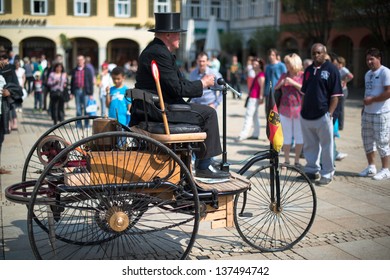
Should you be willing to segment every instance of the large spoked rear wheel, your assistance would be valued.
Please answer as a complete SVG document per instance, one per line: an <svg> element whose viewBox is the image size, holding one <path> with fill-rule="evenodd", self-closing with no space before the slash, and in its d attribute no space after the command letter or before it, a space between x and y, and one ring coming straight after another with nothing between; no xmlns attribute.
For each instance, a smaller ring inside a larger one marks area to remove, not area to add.
<svg viewBox="0 0 390 280"><path fill-rule="evenodd" d="M314 188L311 182L303 172L296 167L284 164L279 165L280 175L280 206L278 209L276 201L271 199L273 190L276 198L276 190L271 188L272 183L271 176L272 165L261 167L249 175L248 178L252 185L249 190L236 196L234 207L234 214L235 224L238 231L243 240L256 249L266 252L282 251L291 248L305 236L313 223L316 211L316 196ZM272 182L276 185L276 181Z"/></svg>
<svg viewBox="0 0 390 280"><path fill-rule="evenodd" d="M92 130L85 127L88 122L90 128L92 125L92 121L101 117L95 116L81 116L68 119L51 127L42 135L39 138L32 147L25 161L22 173L22 181L31 180L36 180L40 175L47 164L67 146L89 136L92 134ZM130 131L129 128L118 123L118 130ZM60 160L57 164L63 164ZM66 161L66 158L62 159Z"/></svg>
<svg viewBox="0 0 390 280"><path fill-rule="evenodd" d="M31 246L36 258L41 259L185 259L193 246L199 225L199 201L194 181L190 173L178 156L165 146L149 137L127 132L106 132L88 137L66 147L48 164L37 181L28 208L28 232ZM57 164L65 157L68 159L65 166Z"/></svg>
<svg viewBox="0 0 390 280"><path fill-rule="evenodd" d="M28 181L31 182L38 179L47 165L63 150L68 146L82 139L89 137L92 133L92 129L87 129L87 125L92 128L94 120L103 118L97 116L80 116L68 119L51 127L34 143L25 161L22 173L22 182ZM18 188L17 198L20 200L25 200L29 201L31 193L31 188ZM56 161L56 167L64 167L67 163L68 159L65 153L62 159ZM116 123L115 131L116 130L130 131L129 127ZM21 185L26 187L26 184ZM36 222L40 225L39 221Z"/></svg>

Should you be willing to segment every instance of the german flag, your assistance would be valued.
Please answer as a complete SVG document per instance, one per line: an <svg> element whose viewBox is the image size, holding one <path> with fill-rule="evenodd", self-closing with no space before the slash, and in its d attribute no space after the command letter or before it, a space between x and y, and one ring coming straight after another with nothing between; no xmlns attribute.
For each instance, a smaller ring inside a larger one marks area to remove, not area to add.
<svg viewBox="0 0 390 280"><path fill-rule="evenodd" d="M284 142L282 127L280 120L280 116L278 112L278 109L275 102L274 94L272 91L272 84L270 84L268 99L267 118L267 125L266 130L267 136L274 150L279 153L283 145L283 140Z"/></svg>

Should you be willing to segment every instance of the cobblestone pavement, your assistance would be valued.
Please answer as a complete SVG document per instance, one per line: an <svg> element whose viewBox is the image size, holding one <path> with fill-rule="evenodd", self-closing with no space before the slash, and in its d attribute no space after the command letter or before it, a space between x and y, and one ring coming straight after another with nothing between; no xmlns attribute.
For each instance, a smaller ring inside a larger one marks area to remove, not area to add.
<svg viewBox="0 0 390 280"><path fill-rule="evenodd" d="M382 181L375 181L369 178L360 178L356 174L366 167L360 132L361 91L353 91L346 103L346 115L345 128L341 133L341 138L336 140L338 150L349 154L344 160L336 162L336 172L334 181L328 187L316 187L318 204L316 218L310 231L303 240L289 250L273 253L260 253L247 245L240 237L235 228L210 230L209 223L202 223L193 249L189 259L236 259L289 260L346 259L350 260L359 259L390 260L390 180ZM4 198L4 188L20 181L24 160L35 140L51 126L51 122L47 114L32 112L33 97L29 96L24 105L23 113L18 113L19 123L19 130L7 135L3 146L1 166L12 171L12 175L1 175L0 202L0 259L33 259L28 239L26 224L27 211L25 206L9 202ZM245 160L255 152L268 147L265 132L264 106L260 106L262 130L260 140L247 140L237 144L233 139L238 136L243 124L244 108L244 100L233 100L229 92L227 104L227 136L228 158L232 171L237 171ZM74 108L66 111L68 117L74 117ZM222 107L218 111L222 128ZM379 159L375 159L379 168Z"/></svg>
<svg viewBox="0 0 390 280"><path fill-rule="evenodd" d="M260 253L240 240L238 236L236 243L222 244L222 243L218 246L217 244L211 247L206 247L198 243L192 251L191 259L228 259L231 257L235 257L238 259L258 259L264 259L273 260L277 259L284 260L296 260L311 259L300 252L303 248L318 247L331 245L332 246L336 246L340 244L357 241L370 240L385 238L387 239L390 235L390 226L378 226L374 227L366 228L325 233L319 235L310 233L307 234L304 239L294 246L293 249L281 252L267 253ZM388 250L385 253L385 259L389 259ZM345 259L356 259L352 256Z"/></svg>

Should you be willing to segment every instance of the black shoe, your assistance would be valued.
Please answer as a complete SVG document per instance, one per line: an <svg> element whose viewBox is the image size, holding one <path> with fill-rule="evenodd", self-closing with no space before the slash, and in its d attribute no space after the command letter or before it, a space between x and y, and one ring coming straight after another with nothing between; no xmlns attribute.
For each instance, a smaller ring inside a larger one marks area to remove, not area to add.
<svg viewBox="0 0 390 280"><path fill-rule="evenodd" d="M196 169L196 177L204 178L219 179L227 179L230 177L230 173L228 172L222 171L216 168L212 165L209 165L207 169Z"/></svg>
<svg viewBox="0 0 390 280"><path fill-rule="evenodd" d="M322 176L320 180L316 182L316 185L321 186L326 186L328 185L333 181L332 178L328 178L323 177Z"/></svg>
<svg viewBox="0 0 390 280"><path fill-rule="evenodd" d="M312 181L316 182L320 180L320 176L321 177L319 173L305 173L308 178ZM302 176L298 176L298 180L302 180L300 181L304 180L302 181L307 180Z"/></svg>
<svg viewBox="0 0 390 280"><path fill-rule="evenodd" d="M320 176L321 177L319 173L306 173L307 177L311 180L317 181L320 180Z"/></svg>

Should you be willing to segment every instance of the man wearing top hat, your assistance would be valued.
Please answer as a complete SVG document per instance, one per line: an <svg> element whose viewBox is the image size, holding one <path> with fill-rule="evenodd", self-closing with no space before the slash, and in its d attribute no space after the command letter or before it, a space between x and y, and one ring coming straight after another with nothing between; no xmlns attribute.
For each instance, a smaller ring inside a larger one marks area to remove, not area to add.
<svg viewBox="0 0 390 280"><path fill-rule="evenodd" d="M191 81L184 78L176 64L176 59L173 52L179 48L180 40L180 33L187 31L180 28L180 13L155 13L155 18L156 24L154 29L148 30L155 33L155 38L142 52L139 57L135 88L157 92L156 85L152 74L151 65L152 60L156 61L160 74L160 83L164 101L167 104L187 104L192 107L190 112L169 112L168 119L170 123L186 123L199 125L203 131L207 133L207 137L205 141L206 151L203 158L199 159L196 168L196 176L208 178L229 178L229 173L215 168L212 164L212 157L220 155L222 152L220 141L217 113L214 109L206 105L194 104L188 104L182 97L194 98L202 96L203 90L204 89L215 85L215 75L205 75L201 80ZM136 125L143 120L143 114L139 114L143 107L142 102L135 100L132 107L132 116L130 126ZM162 121L162 116L148 109L148 119L156 121Z"/></svg>

